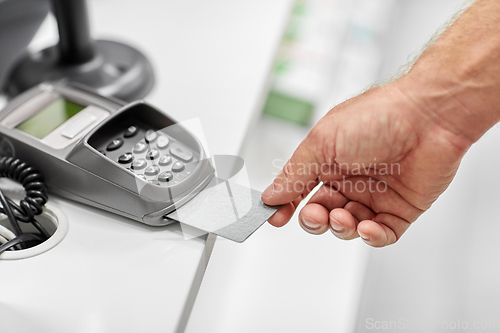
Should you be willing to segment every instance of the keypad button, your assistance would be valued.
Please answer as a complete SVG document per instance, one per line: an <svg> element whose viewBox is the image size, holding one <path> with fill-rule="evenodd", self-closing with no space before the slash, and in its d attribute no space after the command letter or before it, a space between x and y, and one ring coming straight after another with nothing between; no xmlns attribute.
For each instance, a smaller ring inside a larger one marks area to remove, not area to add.
<svg viewBox="0 0 500 333"><path fill-rule="evenodd" d="M160 155L158 150L156 149L152 149L146 154L146 158L150 160L153 160L158 158L159 156Z"/></svg>
<svg viewBox="0 0 500 333"><path fill-rule="evenodd" d="M132 161L134 157L131 152L126 152L128 153L123 154L118 158L118 162L122 164L126 164L132 162Z"/></svg>
<svg viewBox="0 0 500 333"><path fill-rule="evenodd" d="M159 166L155 165L151 165L146 168L144 172L146 176L152 176L157 175L160 171L160 170Z"/></svg>
<svg viewBox="0 0 500 333"><path fill-rule="evenodd" d="M160 135L157 140L157 146L159 149L163 149L167 147L170 141L168 137L164 135Z"/></svg>
<svg viewBox="0 0 500 333"><path fill-rule="evenodd" d="M135 153L140 153L144 152L147 148L147 145L143 142L142 141L135 144L133 151Z"/></svg>
<svg viewBox="0 0 500 333"><path fill-rule="evenodd" d="M143 180L147 181L147 180L146 176L142 174L138 174L137 177Z"/></svg>
<svg viewBox="0 0 500 333"><path fill-rule="evenodd" d="M182 161L179 161L175 162L172 166L172 171L177 172L181 172L185 167L184 163L180 162Z"/></svg>
<svg viewBox="0 0 500 333"><path fill-rule="evenodd" d="M162 172L158 177L158 180L162 182L168 182L172 180L173 178L173 173L169 171L164 171L166 172Z"/></svg>
<svg viewBox="0 0 500 333"><path fill-rule="evenodd" d="M169 155L164 155L160 158L159 163L162 166L170 165L168 164L172 163L172 157Z"/></svg>
<svg viewBox="0 0 500 333"><path fill-rule="evenodd" d="M140 170L146 167L147 163L146 160L141 158L141 159L136 160L132 163L131 168L134 170Z"/></svg>
<svg viewBox="0 0 500 333"><path fill-rule="evenodd" d="M175 157L185 162L189 162L193 157L193 153L190 151L179 146L176 145L170 148L170 153Z"/></svg>
<svg viewBox="0 0 500 333"><path fill-rule="evenodd" d="M120 138L116 138L118 139L115 139L109 143L106 149L108 151L113 151L119 149L123 144L123 140Z"/></svg>
<svg viewBox="0 0 500 333"><path fill-rule="evenodd" d="M145 137L146 142L149 143L153 142L157 137L158 136L156 132L156 131L155 131L151 129L147 131Z"/></svg>
<svg viewBox="0 0 500 333"><path fill-rule="evenodd" d="M125 132L123 134L125 138L129 138L135 136L138 132L138 127L131 125L133 126L129 126Z"/></svg>

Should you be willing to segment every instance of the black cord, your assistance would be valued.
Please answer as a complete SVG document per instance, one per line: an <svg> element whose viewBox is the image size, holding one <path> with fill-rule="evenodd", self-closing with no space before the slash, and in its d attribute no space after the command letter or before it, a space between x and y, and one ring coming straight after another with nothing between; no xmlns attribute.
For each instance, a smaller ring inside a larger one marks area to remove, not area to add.
<svg viewBox="0 0 500 333"><path fill-rule="evenodd" d="M0 190L0 202L2 206L2 212L7 215L8 218L12 226L14 234L18 236L22 234L22 231L20 227L18 222L14 216L10 206L7 201L2 190Z"/></svg>
<svg viewBox="0 0 500 333"><path fill-rule="evenodd" d="M51 236L35 218L33 218L32 221L29 221L40 233L45 239L47 239ZM20 214L22 214L22 212L19 206L11 199L7 197L6 197L11 209L13 209Z"/></svg>
<svg viewBox="0 0 500 333"><path fill-rule="evenodd" d="M8 218L16 238L0 246L0 253L16 245L35 241L38 243L42 242L51 236L34 217L42 213L44 204L48 201L47 190L42 174L32 167L18 159L11 157L0 157L0 177L6 177L20 183L24 188L26 192L25 198L21 200L19 204L15 203L0 190L0 213L4 213ZM24 233L21 228L19 222L30 223L39 231L42 237L29 233ZM8 245L11 243L16 243L13 245Z"/></svg>
<svg viewBox="0 0 500 333"><path fill-rule="evenodd" d="M36 241L37 243L41 243L42 239L36 235L28 233L15 237L15 238L0 246L0 253L2 253L6 251L12 247L16 246L16 245L28 242Z"/></svg>

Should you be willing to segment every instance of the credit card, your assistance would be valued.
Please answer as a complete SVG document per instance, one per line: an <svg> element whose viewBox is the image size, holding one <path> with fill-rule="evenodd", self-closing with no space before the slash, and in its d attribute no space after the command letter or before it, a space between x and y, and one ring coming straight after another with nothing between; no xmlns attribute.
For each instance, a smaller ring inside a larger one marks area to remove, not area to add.
<svg viewBox="0 0 500 333"><path fill-rule="evenodd" d="M273 207L265 205L261 200L261 193L248 187L239 184L235 181L231 179L226 179L214 178L205 189L184 205L164 217L190 226L228 239L240 243L244 241L271 217L276 212L279 207Z"/></svg>

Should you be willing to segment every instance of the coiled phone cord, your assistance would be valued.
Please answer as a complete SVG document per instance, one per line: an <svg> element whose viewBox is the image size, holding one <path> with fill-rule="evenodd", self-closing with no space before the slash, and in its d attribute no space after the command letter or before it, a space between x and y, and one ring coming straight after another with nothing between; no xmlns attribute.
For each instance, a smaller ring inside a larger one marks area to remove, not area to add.
<svg viewBox="0 0 500 333"><path fill-rule="evenodd" d="M0 177L5 177L18 182L23 186L27 196L17 204L12 200L4 195L0 188L0 213L4 213L7 216L12 228L15 237L0 246L0 254L5 251L10 249L17 245L25 246L40 243L49 238L50 234L43 227L34 217L43 212L43 207L48 200L47 192L48 190L44 182L43 175L37 170L21 160L11 157L0 157ZM22 232L19 222L26 223L31 223L39 232L39 234Z"/></svg>

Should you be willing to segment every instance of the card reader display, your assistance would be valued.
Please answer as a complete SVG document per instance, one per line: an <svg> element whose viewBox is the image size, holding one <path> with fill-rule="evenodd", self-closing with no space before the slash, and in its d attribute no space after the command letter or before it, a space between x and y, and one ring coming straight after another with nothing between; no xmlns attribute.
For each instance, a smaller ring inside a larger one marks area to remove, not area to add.
<svg viewBox="0 0 500 333"><path fill-rule="evenodd" d="M52 102L37 113L20 123L16 128L40 139L44 138L48 134L85 108L83 105L61 98L59 98Z"/></svg>

